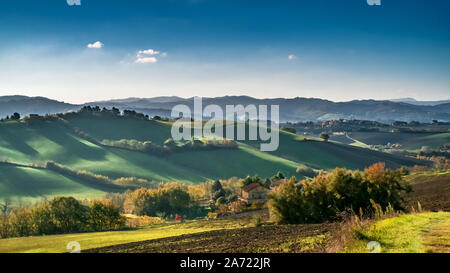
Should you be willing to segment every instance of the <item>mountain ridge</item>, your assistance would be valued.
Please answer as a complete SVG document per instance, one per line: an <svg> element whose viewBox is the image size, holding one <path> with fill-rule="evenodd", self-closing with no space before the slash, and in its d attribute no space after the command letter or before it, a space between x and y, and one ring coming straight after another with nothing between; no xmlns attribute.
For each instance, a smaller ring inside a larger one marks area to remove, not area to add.
<svg viewBox="0 0 450 273"><path fill-rule="evenodd" d="M349 119L372 120L387 123L394 121L408 121L430 122L435 119L446 122L450 121L450 103L445 103L434 105L418 105L400 101L366 99L368 100L355 100L343 102L334 102L326 99L298 97L292 98L270 98L260 99L248 96L224 96L220 97L203 97L203 105L214 104L224 107L228 105L247 105L251 104L260 105L280 105L280 121L320 121L336 119ZM30 97L18 95L14 96L0 96L0 114L1 118L18 111L21 115L38 114L42 115L62 112L75 111L86 105L103 107L135 110L152 116L156 115L169 116L172 108L178 104L185 104L193 109L193 98L183 98L175 96L163 96L147 98L140 98L134 97L90 102L79 104L72 104L43 97Z"/></svg>

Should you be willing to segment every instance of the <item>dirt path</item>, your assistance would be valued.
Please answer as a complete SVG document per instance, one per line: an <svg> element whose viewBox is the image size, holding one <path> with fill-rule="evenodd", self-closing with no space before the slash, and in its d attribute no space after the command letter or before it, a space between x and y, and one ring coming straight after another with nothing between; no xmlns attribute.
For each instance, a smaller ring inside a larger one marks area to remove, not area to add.
<svg viewBox="0 0 450 273"><path fill-rule="evenodd" d="M424 251L428 253L450 253L450 218L435 223L431 226L429 231L424 235L423 240Z"/></svg>

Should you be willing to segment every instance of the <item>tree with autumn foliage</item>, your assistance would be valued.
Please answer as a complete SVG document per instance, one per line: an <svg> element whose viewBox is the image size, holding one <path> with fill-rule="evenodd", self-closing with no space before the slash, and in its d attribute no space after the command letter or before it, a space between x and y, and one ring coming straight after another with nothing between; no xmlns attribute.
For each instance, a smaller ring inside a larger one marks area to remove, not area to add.
<svg viewBox="0 0 450 273"><path fill-rule="evenodd" d="M342 168L337 168L329 173L322 173L318 175L311 180L304 180L296 183L295 178L291 178L288 182L273 190L269 195L269 207L272 218L277 222L294 224L305 223L318 223L331 220L339 220L339 216L343 212L351 210L356 211L362 211L369 215L373 213L373 204L375 203L382 208L391 207L397 210L402 210L402 194L411 191L411 186L403 180L401 171L386 169L384 163L376 163L362 171L353 171Z"/></svg>

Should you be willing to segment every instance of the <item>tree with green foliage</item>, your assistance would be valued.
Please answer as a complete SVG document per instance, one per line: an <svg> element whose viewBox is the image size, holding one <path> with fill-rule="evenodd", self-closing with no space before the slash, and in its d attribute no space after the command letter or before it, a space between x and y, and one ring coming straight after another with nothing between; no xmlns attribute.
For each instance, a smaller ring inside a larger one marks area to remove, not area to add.
<svg viewBox="0 0 450 273"><path fill-rule="evenodd" d="M262 183L262 186L268 189L270 189L270 188L272 184L272 183L271 179L266 178Z"/></svg>
<svg viewBox="0 0 450 273"><path fill-rule="evenodd" d="M5 198L7 199L4 199L3 203L0 203L0 211L3 217L6 217L8 215L12 208L11 207L11 200L10 202L9 198Z"/></svg>
<svg viewBox="0 0 450 273"><path fill-rule="evenodd" d="M300 164L296 170L297 173L303 176L309 177L311 178L315 176L317 174L315 170L308 166L303 164Z"/></svg>
<svg viewBox="0 0 450 273"><path fill-rule="evenodd" d="M217 199L218 199L221 197L225 197L226 193L222 186L222 185L219 180L215 180L217 181L214 181L211 187L211 191L212 195L211 199L216 203Z"/></svg>
<svg viewBox="0 0 450 273"><path fill-rule="evenodd" d="M94 201L90 206L87 218L87 223L90 230L99 231L103 231L119 229L125 227L125 217L121 216L119 208L110 203L106 203L98 201Z"/></svg>
<svg viewBox="0 0 450 273"><path fill-rule="evenodd" d="M63 233L78 232L85 231L86 216L88 209L86 206L82 205L79 201L72 197L58 197L49 202L49 204L52 211L57 228Z"/></svg>
<svg viewBox="0 0 450 273"><path fill-rule="evenodd" d="M20 120L20 116L21 117L19 113L16 112L14 113L13 114L10 118L12 120Z"/></svg>
<svg viewBox="0 0 450 273"><path fill-rule="evenodd" d="M262 185L262 179L257 175L252 176L254 177L248 176L242 181L242 187L244 187L248 185L253 183L257 183Z"/></svg>
<svg viewBox="0 0 450 273"><path fill-rule="evenodd" d="M285 179L285 176L279 171L273 176L272 176L270 180L273 181L271 182L277 181L281 179Z"/></svg>
<svg viewBox="0 0 450 273"><path fill-rule="evenodd" d="M396 210L402 210L402 195L407 192L411 191L411 186L402 179L401 171L386 169L384 163L377 163L364 170L364 172L356 171L351 171L341 168L336 168L333 172L326 174L320 174L312 179L312 181L306 180L296 183L295 178L291 178L289 182L282 185L271 192L268 197L271 216L276 222L281 223L297 224L306 223L318 223L331 220L338 220L341 213L351 210L357 211L361 210L366 214L373 214L373 203L382 208L391 207Z"/></svg>
<svg viewBox="0 0 450 273"><path fill-rule="evenodd" d="M296 134L296 129L291 127L282 126L280 129L282 131L288 132L291 133Z"/></svg>

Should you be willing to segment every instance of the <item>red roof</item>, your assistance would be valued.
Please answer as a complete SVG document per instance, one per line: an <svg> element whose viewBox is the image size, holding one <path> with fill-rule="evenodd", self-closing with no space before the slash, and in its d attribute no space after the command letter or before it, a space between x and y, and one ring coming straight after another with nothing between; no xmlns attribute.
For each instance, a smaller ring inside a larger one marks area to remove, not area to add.
<svg viewBox="0 0 450 273"><path fill-rule="evenodd" d="M258 183L253 183L249 184L243 187L242 190L242 191L249 192L257 188L258 187L263 187Z"/></svg>
<svg viewBox="0 0 450 273"><path fill-rule="evenodd" d="M271 188L275 188L289 181L288 179L280 179L280 180L273 182L272 181Z"/></svg>

